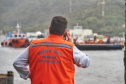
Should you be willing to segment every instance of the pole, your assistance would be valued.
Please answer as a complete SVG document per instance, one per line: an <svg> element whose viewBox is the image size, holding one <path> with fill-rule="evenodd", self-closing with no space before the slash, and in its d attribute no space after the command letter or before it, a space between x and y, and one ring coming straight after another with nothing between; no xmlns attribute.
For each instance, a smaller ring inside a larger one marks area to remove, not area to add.
<svg viewBox="0 0 126 84"><path fill-rule="evenodd" d="M102 16L104 16L104 8L105 2L103 0L102 5Z"/></svg>
<svg viewBox="0 0 126 84"><path fill-rule="evenodd" d="M69 4L70 6L69 12L71 13L72 11L72 0L70 0Z"/></svg>

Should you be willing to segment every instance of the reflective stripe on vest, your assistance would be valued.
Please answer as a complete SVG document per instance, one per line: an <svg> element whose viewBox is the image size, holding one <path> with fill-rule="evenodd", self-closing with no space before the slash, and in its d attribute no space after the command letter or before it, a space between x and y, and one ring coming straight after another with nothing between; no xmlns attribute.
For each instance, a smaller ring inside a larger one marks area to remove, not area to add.
<svg viewBox="0 0 126 84"><path fill-rule="evenodd" d="M66 44L58 43L54 43L44 42L42 43L37 43L31 44L30 48L31 47L41 46L45 46L56 47L63 47L67 48L72 49L72 46Z"/></svg>

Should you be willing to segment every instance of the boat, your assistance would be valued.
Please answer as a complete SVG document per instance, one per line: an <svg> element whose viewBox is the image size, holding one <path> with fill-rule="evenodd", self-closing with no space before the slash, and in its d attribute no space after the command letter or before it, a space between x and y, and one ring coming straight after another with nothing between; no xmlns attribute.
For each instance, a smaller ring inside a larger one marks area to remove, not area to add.
<svg viewBox="0 0 126 84"><path fill-rule="evenodd" d="M119 43L110 40L110 37L106 37L108 38L106 42L105 43L104 39L102 35L98 35L93 37L92 35L88 35L84 38L87 39L83 41L85 42L75 42L77 41L77 37L74 42L74 43L77 48L81 50L120 50L124 48L124 44L123 46L124 42L124 41L117 42Z"/></svg>
<svg viewBox="0 0 126 84"><path fill-rule="evenodd" d="M6 34L6 39L5 40L1 42L1 46L7 47L8 46L12 46L12 42L11 38L12 34L11 32L8 32L7 36Z"/></svg>
<svg viewBox="0 0 126 84"><path fill-rule="evenodd" d="M6 35L6 39L2 42L1 41L1 46L4 47L10 46L11 47L27 47L29 45L29 41L27 37L26 39L26 34L22 32L20 32L20 28L21 28L19 24L17 23L16 29L17 27L17 32L10 32Z"/></svg>
<svg viewBox="0 0 126 84"><path fill-rule="evenodd" d="M120 50L124 48L124 39L123 41L119 41L115 39L116 40L111 40L111 38L107 36L103 35L100 35L96 33L93 33L93 30L89 29L83 29L82 26L78 26L78 22L76 27L75 25L73 29L70 29L70 32L73 38L73 41L76 47L81 50Z"/></svg>
<svg viewBox="0 0 126 84"><path fill-rule="evenodd" d="M81 50L121 50L125 47L123 45L119 44L75 44L76 47Z"/></svg>

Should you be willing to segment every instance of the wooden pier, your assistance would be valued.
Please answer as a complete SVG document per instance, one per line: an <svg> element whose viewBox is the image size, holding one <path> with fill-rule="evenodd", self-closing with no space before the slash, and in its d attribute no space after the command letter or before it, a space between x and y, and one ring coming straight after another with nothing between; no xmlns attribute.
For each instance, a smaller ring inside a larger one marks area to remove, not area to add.
<svg viewBox="0 0 126 84"><path fill-rule="evenodd" d="M7 74L0 74L0 84L14 84L14 80L13 82L14 77L14 73L12 71L8 71Z"/></svg>

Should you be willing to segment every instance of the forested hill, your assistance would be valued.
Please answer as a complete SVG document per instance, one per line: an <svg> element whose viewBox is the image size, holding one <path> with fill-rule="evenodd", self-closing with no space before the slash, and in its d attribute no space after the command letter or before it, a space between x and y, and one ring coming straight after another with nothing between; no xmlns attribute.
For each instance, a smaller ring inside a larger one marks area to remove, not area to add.
<svg viewBox="0 0 126 84"><path fill-rule="evenodd" d="M51 18L56 15L61 15L66 16L69 22L68 27L71 28L75 25L76 25L77 22L85 28L93 29L96 32L100 32L98 33L105 32L110 33L108 30L107 32L108 28L112 32L116 30L112 28L117 28L117 26L120 27L123 23L124 25L124 20L125 12L124 14L125 7L124 6L125 1L121 0L105 0L106 4L105 5L105 14L104 18L102 17L101 16L101 4L98 8L97 2L103 0L72 0L72 13L69 13L69 1L71 0L0 0L0 31L2 28L3 32L6 32L10 30L14 30L14 28L13 28L16 24L18 18L18 20L22 25L22 30L26 32L29 31L35 31L40 30L42 31L49 26ZM121 28L121 33L123 30L123 28ZM106 29L107 27L107 31Z"/></svg>
<svg viewBox="0 0 126 84"><path fill-rule="evenodd" d="M93 5L88 8L88 9L80 11L75 12L68 15L69 21L71 25L71 27L75 25L76 25L77 21L79 24L80 25L84 26L82 27L87 29L91 29L95 32L100 34L104 34L110 36L118 36L118 35L122 36L123 34L124 31L125 33L125 27L122 27L123 24L125 24L125 7L124 3L123 3L116 1L115 2L113 1L109 2L111 1L106 1L106 3L104 9L105 14L103 18L102 13L102 8L100 4L98 7L97 3L91 4Z"/></svg>
<svg viewBox="0 0 126 84"><path fill-rule="evenodd" d="M1 16L1 20L7 24L7 25L11 25L12 26L16 23L17 19L17 16L20 22L21 20L22 25L26 25L27 26L45 22L46 21L50 20L54 15L61 15L68 14L69 12L69 1L71 0L3 0L0 2L1 10L0 9ZM89 5L90 4L94 2L90 2L95 0L72 0L72 9L73 7L72 11L75 11L83 9L84 11Z"/></svg>

